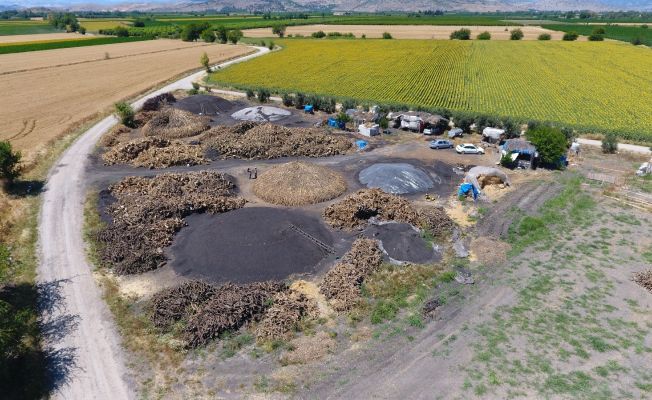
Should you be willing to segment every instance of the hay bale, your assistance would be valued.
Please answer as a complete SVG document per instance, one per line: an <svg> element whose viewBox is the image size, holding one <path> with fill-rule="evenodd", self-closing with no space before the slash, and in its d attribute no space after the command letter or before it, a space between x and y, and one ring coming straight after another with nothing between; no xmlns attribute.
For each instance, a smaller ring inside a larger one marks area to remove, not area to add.
<svg viewBox="0 0 652 400"><path fill-rule="evenodd" d="M262 319L256 328L256 337L259 342L274 340L287 340L291 338L294 331L298 330L298 325L301 319L306 316L316 316L318 312L317 305L313 299L309 299L305 294L292 290L278 293L274 296L272 304L265 312Z"/></svg>
<svg viewBox="0 0 652 400"><path fill-rule="evenodd" d="M289 156L322 157L344 154L352 148L352 143L350 139L342 135L330 134L327 130L319 128L291 128L270 124L260 124L252 122L244 122L231 127L220 126L207 131L200 140L207 149L216 152L222 158L261 159L270 159Z"/></svg>
<svg viewBox="0 0 652 400"><path fill-rule="evenodd" d="M227 175L212 171L201 171L188 173L172 173L151 177L127 177L109 187L109 193L117 200L105 209L112 221L98 233L97 237L101 244L99 253L102 261L118 274L134 274L158 268L165 262L164 248L171 244L173 236L184 224L183 218L191 214L204 212L219 213L243 207L246 200L234 196L235 185Z"/></svg>
<svg viewBox="0 0 652 400"><path fill-rule="evenodd" d="M195 136L209 129L210 118L196 115L192 113L166 106L159 111L142 127L141 131L143 135L148 136L169 139L175 139Z"/></svg>
<svg viewBox="0 0 652 400"><path fill-rule="evenodd" d="M281 282L260 282L243 285L226 284L219 287L214 295L199 308L197 312L190 317L184 332L185 341L189 347L196 347L204 345L224 332L236 330L246 323L259 317L268 306L275 294L286 289L286 285Z"/></svg>
<svg viewBox="0 0 652 400"><path fill-rule="evenodd" d="M336 198L346 191L346 183L343 177L332 169L305 162L290 162L272 168L262 173L253 185L253 192L260 198L272 204L291 206L297 206L318 203Z"/></svg>
<svg viewBox="0 0 652 400"><path fill-rule="evenodd" d="M370 218L374 217L383 221L390 221L405 222L414 225L418 225L419 221L419 216L416 210L412 206L409 201L398 196L386 193L379 189L362 189L355 193L349 195L340 201L327 207L324 211L324 218L327 223L336 228L345 229L353 229L365 226Z"/></svg>
<svg viewBox="0 0 652 400"><path fill-rule="evenodd" d="M646 270L640 271L633 274L633 281L646 289L650 292L652 292L652 269L648 269Z"/></svg>
<svg viewBox="0 0 652 400"><path fill-rule="evenodd" d="M339 311L346 311L351 309L357 305L361 299L360 287L366 277L379 268L382 264L383 256L377 241L369 239L357 239L353 244L351 249L345 254L340 263L331 269L326 275L320 285L320 290L330 302L334 310Z"/></svg>

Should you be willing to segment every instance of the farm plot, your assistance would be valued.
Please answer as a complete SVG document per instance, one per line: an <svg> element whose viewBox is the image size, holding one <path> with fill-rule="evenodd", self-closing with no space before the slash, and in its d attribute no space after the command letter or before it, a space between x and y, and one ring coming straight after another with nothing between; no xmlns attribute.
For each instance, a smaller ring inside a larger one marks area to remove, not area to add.
<svg viewBox="0 0 652 400"><path fill-rule="evenodd" d="M436 26L424 25L330 25L315 25L293 26L287 28L286 34L309 36L315 32L322 31L326 33L330 32L353 33L356 37L360 37L364 34L368 38L381 38L384 32L389 32L395 39L437 39L448 40L452 32L461 28L461 26L449 25L442 25ZM511 30L518 26L474 26L468 25L472 38L485 31L490 31L492 40L509 40ZM549 33L553 40L561 40L564 33L533 26L520 27L524 34L524 40L536 40L541 33ZM261 38L274 36L271 28L258 28L243 31L246 37Z"/></svg>
<svg viewBox="0 0 652 400"><path fill-rule="evenodd" d="M0 56L0 84L4 94L0 100L0 107L3 111L0 122L3 127L0 140L10 140L15 147L33 155L39 148L82 122L110 108L114 102L131 97L186 71L197 69L200 56L205 50L213 63L249 53L249 48L240 46L187 44L170 40L158 40L120 45L70 49ZM35 69L15 72L20 66ZM111 54L110 59L104 59L105 52ZM123 55L119 58L112 58L119 53ZM47 62L37 59L41 55Z"/></svg>
<svg viewBox="0 0 652 400"><path fill-rule="evenodd" d="M257 60L231 67L211 75L212 81L225 86L243 87L265 87L280 91L298 91L388 103L402 103L416 106L433 107L512 117L523 120L551 121L597 132L613 131L630 140L652 141L652 115L647 105L652 103L652 54L649 50L615 42L589 43L550 42L418 41L360 40L350 41L285 40L281 43L286 49Z"/></svg>

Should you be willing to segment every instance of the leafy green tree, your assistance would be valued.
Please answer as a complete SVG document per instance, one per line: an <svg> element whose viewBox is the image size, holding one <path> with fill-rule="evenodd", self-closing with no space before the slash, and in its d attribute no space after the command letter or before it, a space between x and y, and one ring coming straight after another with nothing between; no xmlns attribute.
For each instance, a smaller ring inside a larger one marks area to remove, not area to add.
<svg viewBox="0 0 652 400"><path fill-rule="evenodd" d="M281 24L277 24L272 27L272 32L274 35L278 35L281 38L283 38L285 34L287 26Z"/></svg>
<svg viewBox="0 0 652 400"><path fill-rule="evenodd" d="M129 31L126 27L120 26L116 26L113 30L113 34L118 37L128 37L129 35Z"/></svg>
<svg viewBox="0 0 652 400"><path fill-rule="evenodd" d="M567 41L576 41L579 36L580 35L576 32L572 31L570 32L568 32L563 35L562 40Z"/></svg>
<svg viewBox="0 0 652 400"><path fill-rule="evenodd" d="M560 166L561 157L566 153L567 147L567 139L560 129L545 125L540 125L535 128L527 131L526 136L529 141L536 147L543 165L545 165L556 168Z"/></svg>
<svg viewBox="0 0 652 400"><path fill-rule="evenodd" d="M228 42L228 30L225 26L221 25L217 27L216 32L217 39L218 39L220 43L225 44Z"/></svg>
<svg viewBox="0 0 652 400"><path fill-rule="evenodd" d="M246 96L248 100L252 100L256 97L255 92L251 89L247 89L246 92Z"/></svg>
<svg viewBox="0 0 652 400"><path fill-rule="evenodd" d="M211 29L207 29L202 32L201 35L202 40L207 43L211 43L215 42L216 38L215 34Z"/></svg>
<svg viewBox="0 0 652 400"><path fill-rule="evenodd" d="M135 123L134 116L135 118L135 113L132 107L128 103L124 102L119 102L114 105L116 113L120 119L121 123L128 127L135 128Z"/></svg>
<svg viewBox="0 0 652 400"><path fill-rule="evenodd" d="M8 141L0 141L0 179L4 179L8 184L12 184L16 178L20 175L21 169L19 165L22 156L19 151L14 151L10 142Z"/></svg>
<svg viewBox="0 0 652 400"><path fill-rule="evenodd" d="M208 56L206 52L202 52L204 53L200 56L200 64L205 68L207 72L210 72L210 61Z"/></svg>
<svg viewBox="0 0 652 400"><path fill-rule="evenodd" d="M463 28L458 30L454 31L450 34L450 39L453 40L470 40L471 36L471 30L467 28Z"/></svg>
<svg viewBox="0 0 652 400"><path fill-rule="evenodd" d="M602 35L606 34L606 33L605 29L601 27L596 27L598 28L593 29L592 34L598 35Z"/></svg>
<svg viewBox="0 0 652 400"><path fill-rule="evenodd" d="M393 39L392 35L388 32L384 32L382 35L382 38L385 39L390 40L388 39Z"/></svg>
<svg viewBox="0 0 652 400"><path fill-rule="evenodd" d="M282 96L282 100L283 104L287 107L290 107L294 105L294 96L288 93L284 93Z"/></svg>
<svg viewBox="0 0 652 400"><path fill-rule="evenodd" d="M295 103L295 107L300 108L302 108L305 104L306 106L306 97L304 93L299 92L297 93L296 94Z"/></svg>
<svg viewBox="0 0 652 400"><path fill-rule="evenodd" d="M260 103L264 103L268 101L271 95L269 91L269 90L262 88L258 90L257 94L257 98Z"/></svg>
<svg viewBox="0 0 652 400"><path fill-rule="evenodd" d="M604 36L599 34L592 34L588 36L588 40L591 41L604 41Z"/></svg>
<svg viewBox="0 0 652 400"><path fill-rule="evenodd" d="M491 33L487 31L483 32L476 36L478 40L490 40L491 38Z"/></svg>
<svg viewBox="0 0 652 400"><path fill-rule="evenodd" d="M520 28L516 28L510 32L510 40L519 40L523 39L524 35L522 30Z"/></svg>
<svg viewBox="0 0 652 400"><path fill-rule="evenodd" d="M538 40L543 41L547 41L551 40L551 35L547 33L543 33L538 36Z"/></svg>
<svg viewBox="0 0 652 400"><path fill-rule="evenodd" d="M185 26L181 32L180 36L183 41L191 42L199 39L202 33L210 28L210 25L207 23L192 23Z"/></svg>
<svg viewBox="0 0 652 400"><path fill-rule="evenodd" d="M335 118L335 119L337 122L346 124L352 120L350 116L344 112L342 111L340 112L339 112Z"/></svg>
<svg viewBox="0 0 652 400"><path fill-rule="evenodd" d="M616 153L616 152L618 148L618 140L617 136L613 133L609 131L604 137L602 141L602 145L601 145L603 153L612 154Z"/></svg>
<svg viewBox="0 0 652 400"><path fill-rule="evenodd" d="M320 30L316 32L314 32L310 35L314 38L319 39L326 37L326 33L324 31Z"/></svg>
<svg viewBox="0 0 652 400"><path fill-rule="evenodd" d="M139 19L134 20L133 25L135 27L145 27L145 21L143 19L137 18Z"/></svg>
<svg viewBox="0 0 652 400"><path fill-rule="evenodd" d="M81 26L80 25L79 32L80 34L85 35L87 31L85 27Z"/></svg>
<svg viewBox="0 0 652 400"><path fill-rule="evenodd" d="M239 40L243 37L243 34L241 30L237 29L233 29L228 32L228 40L233 44L237 44Z"/></svg>

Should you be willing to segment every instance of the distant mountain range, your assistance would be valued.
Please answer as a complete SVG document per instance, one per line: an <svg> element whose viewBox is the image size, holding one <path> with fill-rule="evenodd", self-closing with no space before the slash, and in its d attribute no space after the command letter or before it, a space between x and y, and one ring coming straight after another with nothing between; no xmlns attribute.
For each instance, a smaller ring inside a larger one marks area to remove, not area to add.
<svg viewBox="0 0 652 400"><path fill-rule="evenodd" d="M293 0L145 0L141 1L117 0L27 0L19 2L21 8L42 6L77 10L166 11L204 11L208 10L227 11L316 11L324 10L337 11L375 12L386 11L401 11L410 12L423 10L492 11L555 10L582 10L605 11L628 10L652 11L652 0L447 0ZM0 9L15 8L15 5L4 5L5 1L0 0Z"/></svg>

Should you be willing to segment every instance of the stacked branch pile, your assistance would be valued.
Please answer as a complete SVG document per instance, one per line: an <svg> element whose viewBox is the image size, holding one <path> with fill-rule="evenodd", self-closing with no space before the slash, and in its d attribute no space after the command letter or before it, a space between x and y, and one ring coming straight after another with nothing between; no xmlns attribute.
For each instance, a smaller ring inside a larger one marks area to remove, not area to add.
<svg viewBox="0 0 652 400"><path fill-rule="evenodd" d="M150 178L146 177L127 177L109 187L109 194L116 200L105 209L111 220L98 234L100 245L99 254L103 263L119 274L133 274L155 269L162 265L166 260L163 249L171 244L174 235L184 224L183 218L194 213L221 213L244 206L245 200L235 196L235 185L228 176L211 170L187 173L169 173Z"/></svg>

